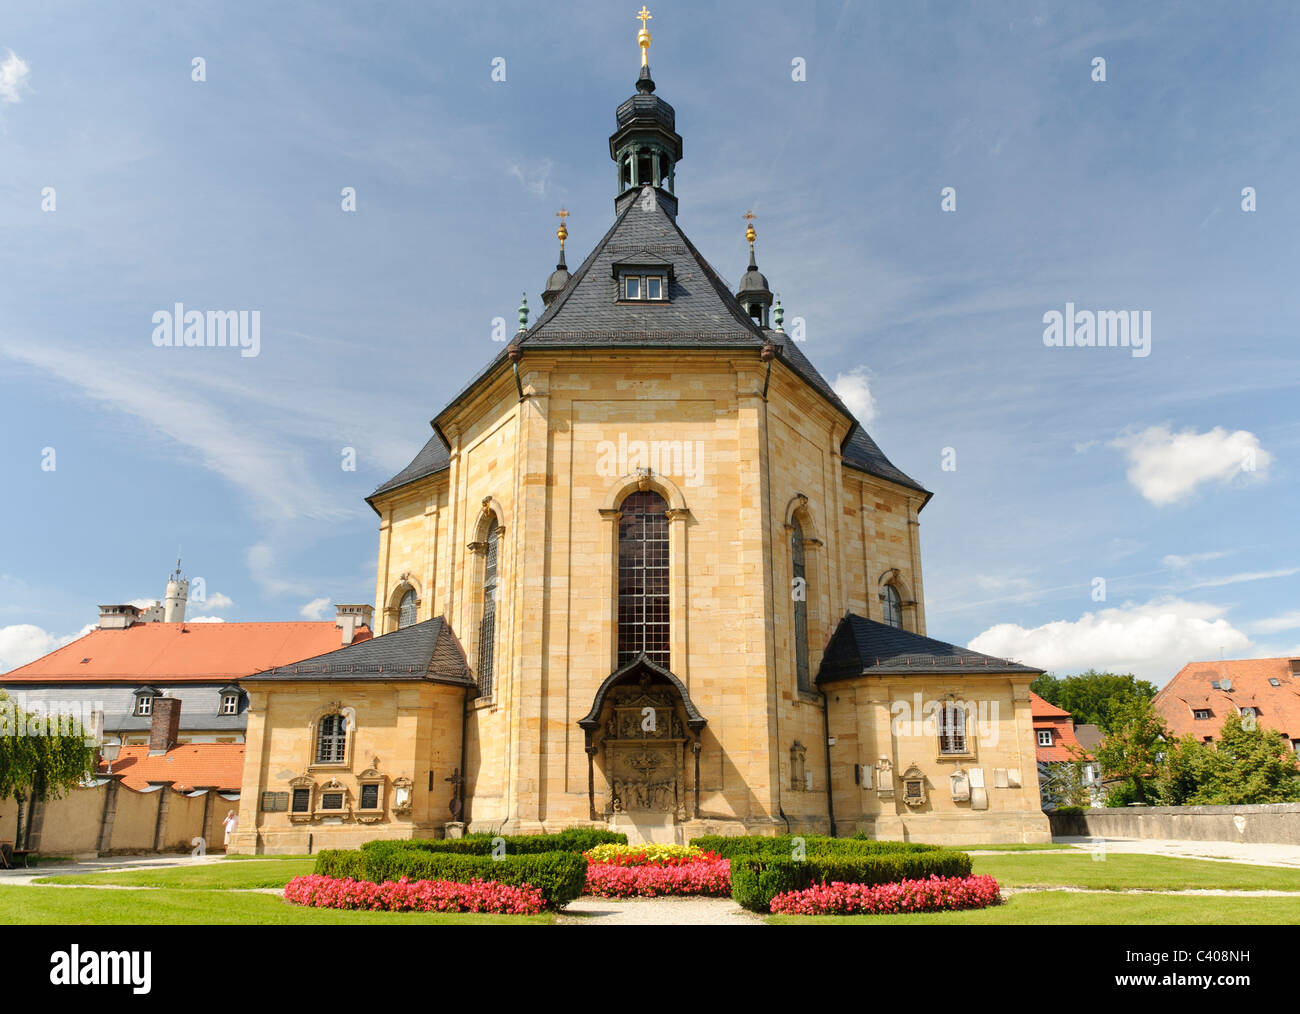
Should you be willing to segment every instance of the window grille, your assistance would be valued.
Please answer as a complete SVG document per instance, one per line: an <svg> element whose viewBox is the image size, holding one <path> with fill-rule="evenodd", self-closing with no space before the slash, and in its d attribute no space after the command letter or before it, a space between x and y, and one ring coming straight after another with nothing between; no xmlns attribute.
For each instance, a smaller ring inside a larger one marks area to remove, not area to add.
<svg viewBox="0 0 1300 1014"><path fill-rule="evenodd" d="M957 704L945 704L939 711L939 729L940 751L945 754L967 754L966 717L964 709Z"/></svg>
<svg viewBox="0 0 1300 1014"><path fill-rule="evenodd" d="M342 714L325 716L320 720L317 753L317 763L327 764L344 762L346 757L346 722Z"/></svg>

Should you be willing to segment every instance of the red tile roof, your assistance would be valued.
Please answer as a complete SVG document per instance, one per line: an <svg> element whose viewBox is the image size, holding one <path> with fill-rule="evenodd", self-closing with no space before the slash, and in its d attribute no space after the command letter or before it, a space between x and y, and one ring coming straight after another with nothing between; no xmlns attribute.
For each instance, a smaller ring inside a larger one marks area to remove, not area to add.
<svg viewBox="0 0 1300 1014"><path fill-rule="evenodd" d="M1035 693L1030 691L1031 710L1036 749L1036 759L1040 762L1064 762L1082 759L1071 747L1081 749L1081 745L1075 735L1071 714L1051 704ZM1052 746L1046 747L1037 744L1039 730L1050 730L1052 734Z"/></svg>
<svg viewBox="0 0 1300 1014"><path fill-rule="evenodd" d="M1292 672L1292 662L1300 664L1300 659L1281 658L1189 662L1156 695L1153 704L1174 736L1193 735L1199 739L1217 735L1227 715L1244 707L1258 708L1258 723L1264 727L1279 730L1290 740L1300 739L1300 680ZM1195 719L1194 710L1210 710L1209 719ZM1230 682L1230 689L1221 688L1225 678ZM1277 679L1279 686L1271 686L1269 679ZM1219 689L1212 686L1213 682L1221 683Z"/></svg>
<svg viewBox="0 0 1300 1014"><path fill-rule="evenodd" d="M163 754L150 756L148 746L130 746L122 748L118 756L111 764L101 763L97 772L102 775L110 773L124 775L123 784L138 791L147 788L150 781L172 781L177 791L190 791L198 787L211 787L226 791L240 791L245 748L243 744L226 744L208 743L178 746Z"/></svg>
<svg viewBox="0 0 1300 1014"><path fill-rule="evenodd" d="M342 646L342 634L333 621L288 622L170 623L137 623L125 629L97 629L51 653L0 677L4 683L70 681L81 683L107 683L124 681L193 682L227 681L322 654ZM363 626L355 635L357 641L368 639L372 632Z"/></svg>

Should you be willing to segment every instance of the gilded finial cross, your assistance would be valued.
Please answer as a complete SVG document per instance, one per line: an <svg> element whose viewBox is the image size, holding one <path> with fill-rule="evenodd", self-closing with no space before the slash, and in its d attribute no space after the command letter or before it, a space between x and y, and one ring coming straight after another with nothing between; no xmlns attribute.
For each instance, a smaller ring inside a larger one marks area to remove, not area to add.
<svg viewBox="0 0 1300 1014"><path fill-rule="evenodd" d="M642 22L642 27L644 30L646 21L652 19L652 16L644 4L637 16Z"/></svg>
<svg viewBox="0 0 1300 1014"><path fill-rule="evenodd" d="M646 22L653 17L643 3L642 9L637 16L641 21L641 28L638 33L638 44L641 48L642 66L647 68L648 64L648 52L652 39L651 35L646 26Z"/></svg>

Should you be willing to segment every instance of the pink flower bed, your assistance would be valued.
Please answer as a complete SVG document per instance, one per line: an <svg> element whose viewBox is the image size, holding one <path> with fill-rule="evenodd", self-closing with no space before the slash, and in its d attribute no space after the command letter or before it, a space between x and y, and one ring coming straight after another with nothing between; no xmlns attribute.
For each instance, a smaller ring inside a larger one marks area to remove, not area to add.
<svg viewBox="0 0 1300 1014"><path fill-rule="evenodd" d="M684 864L659 864L630 866L611 863L588 863L586 894L604 897L651 897L669 895L699 895L730 896L730 861L709 855Z"/></svg>
<svg viewBox="0 0 1300 1014"><path fill-rule="evenodd" d="M295 877L285 887L284 896L287 901L304 906L355 910L465 912L526 915L541 913L545 908L542 893L529 885L515 886L479 880L467 883L422 880L413 882L404 877L397 882L387 881L381 884L316 875Z"/></svg>
<svg viewBox="0 0 1300 1014"><path fill-rule="evenodd" d="M838 882L785 893L772 898L770 912L797 915L888 914L980 908L1001 903L999 887L993 876L941 877L873 885L851 884Z"/></svg>

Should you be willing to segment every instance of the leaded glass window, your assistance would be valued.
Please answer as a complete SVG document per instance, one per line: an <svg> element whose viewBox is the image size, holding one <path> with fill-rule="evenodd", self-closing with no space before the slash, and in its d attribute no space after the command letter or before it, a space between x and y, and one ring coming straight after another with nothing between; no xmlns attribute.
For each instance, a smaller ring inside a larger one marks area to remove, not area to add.
<svg viewBox="0 0 1300 1014"><path fill-rule="evenodd" d="M630 495L622 504L618 541L618 663L622 666L644 651L653 662L667 668L670 662L669 643L669 539L666 501L654 491L640 491Z"/></svg>
<svg viewBox="0 0 1300 1014"><path fill-rule="evenodd" d="M398 615L398 629L412 625L417 622L417 612L418 606L417 597L414 590L408 590L400 601Z"/></svg>
<svg viewBox="0 0 1300 1014"><path fill-rule="evenodd" d="M496 515L489 515L486 545L483 584L483 601L479 632L479 671L478 675L481 694L489 697L493 691L495 633L495 618L497 602L499 538Z"/></svg>
<svg viewBox="0 0 1300 1014"><path fill-rule="evenodd" d="M901 600L898 592L894 585L890 584L885 586L882 596L884 623L902 630L902 613Z"/></svg>
<svg viewBox="0 0 1300 1014"><path fill-rule="evenodd" d="M793 602L796 670L798 690L811 691L808 648L807 591L804 535L796 518L792 523L791 545L792 563L792 596Z"/></svg>

